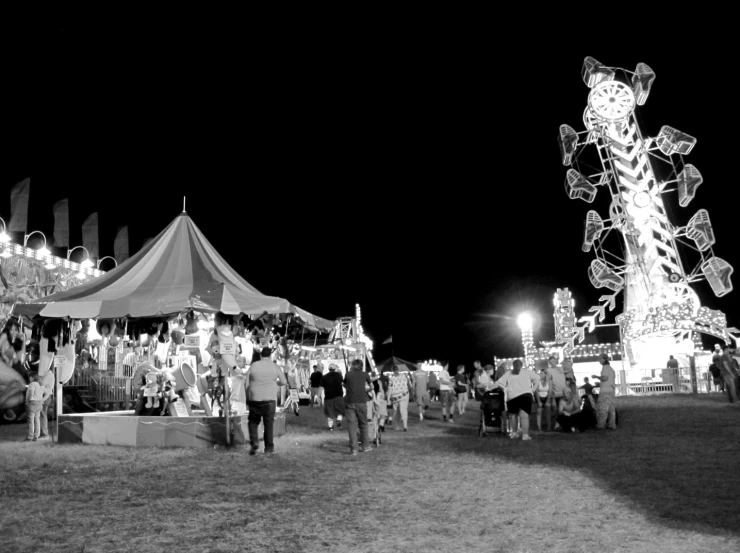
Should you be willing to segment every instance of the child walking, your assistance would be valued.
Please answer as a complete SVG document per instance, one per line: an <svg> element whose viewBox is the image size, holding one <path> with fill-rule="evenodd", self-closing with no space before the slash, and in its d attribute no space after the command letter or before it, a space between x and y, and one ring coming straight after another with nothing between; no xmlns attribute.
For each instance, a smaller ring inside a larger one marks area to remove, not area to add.
<svg viewBox="0 0 740 553"><path fill-rule="evenodd" d="M26 393L26 414L28 426L28 435L25 441L35 441L39 438L41 429L40 418L42 405L47 396L46 389L39 384L39 378L37 373L30 376L30 383L27 388Z"/></svg>

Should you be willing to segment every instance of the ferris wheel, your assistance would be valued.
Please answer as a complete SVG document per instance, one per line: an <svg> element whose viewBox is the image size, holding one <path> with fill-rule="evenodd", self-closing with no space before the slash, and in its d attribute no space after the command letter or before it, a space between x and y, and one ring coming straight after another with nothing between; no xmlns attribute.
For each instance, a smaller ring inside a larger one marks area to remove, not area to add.
<svg viewBox="0 0 740 553"><path fill-rule="evenodd" d="M628 357L633 364L639 363L641 351L654 351L657 343L673 344L690 339L692 332L703 332L727 340L731 339L724 314L701 306L692 284L706 279L717 298L732 292L732 265L712 253L715 237L707 210L701 209L683 226L676 224L664 199L667 194L677 192L680 207L688 207L703 179L698 170L683 160L696 144L695 138L670 126L663 126L655 138L643 135L635 115L635 109L647 101L656 74L643 62L633 71L605 66L589 56L584 61L581 77L590 90L583 118L585 130L578 133L569 125L560 125L559 144L563 165L568 166L564 186L569 197L593 203L601 186L611 195L607 214L604 218L593 208L586 213L582 250L596 254L587 272L594 287L608 289L611 293L601 297L600 304L589 309L592 314L560 332L569 349L573 348L576 339L583 341L584 329L593 330L596 318L603 321L606 308L614 309L616 296L624 291L624 312L617 317Z"/></svg>

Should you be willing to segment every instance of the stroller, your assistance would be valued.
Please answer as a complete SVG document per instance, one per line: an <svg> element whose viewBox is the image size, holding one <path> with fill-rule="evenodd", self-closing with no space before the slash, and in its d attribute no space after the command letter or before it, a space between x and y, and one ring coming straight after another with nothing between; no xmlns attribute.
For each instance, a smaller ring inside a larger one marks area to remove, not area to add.
<svg viewBox="0 0 740 553"><path fill-rule="evenodd" d="M504 416L505 408L505 393L503 389L497 388L484 393L481 401L480 422L478 433L478 437L484 437L488 431L495 433L503 433L506 420Z"/></svg>

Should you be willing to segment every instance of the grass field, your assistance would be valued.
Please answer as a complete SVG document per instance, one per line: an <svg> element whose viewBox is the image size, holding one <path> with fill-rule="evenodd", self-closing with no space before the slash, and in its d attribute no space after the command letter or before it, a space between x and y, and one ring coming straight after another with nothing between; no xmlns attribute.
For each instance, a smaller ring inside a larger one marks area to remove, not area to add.
<svg viewBox="0 0 740 553"><path fill-rule="evenodd" d="M319 408L301 407L300 417L288 416L288 434L276 440L276 455L248 457L246 448L214 450L127 448L16 442L23 437L22 426L0 426L0 495L3 507L0 517L0 551L5 552L283 552L542 552L740 552L740 491L736 482L740 463L740 406L728 404L720 394L619 398L620 428L617 432L573 435L534 432L532 442L511 441L497 436L476 438L478 407L474 401L454 424L442 423L438 403L433 404L427 421L419 422L412 406L408 433L386 431L380 448L351 458L345 432L328 432Z"/></svg>

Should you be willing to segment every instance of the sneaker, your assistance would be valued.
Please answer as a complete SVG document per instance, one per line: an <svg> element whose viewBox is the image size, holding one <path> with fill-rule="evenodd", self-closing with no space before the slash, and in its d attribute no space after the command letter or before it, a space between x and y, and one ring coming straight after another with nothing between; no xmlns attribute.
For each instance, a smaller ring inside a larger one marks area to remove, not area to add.
<svg viewBox="0 0 740 553"><path fill-rule="evenodd" d="M44 434L40 435L38 439L47 439L49 438L49 434Z"/></svg>
<svg viewBox="0 0 740 553"><path fill-rule="evenodd" d="M33 441L37 441L38 439L39 438L35 437L31 440Z"/></svg>
<svg viewBox="0 0 740 553"><path fill-rule="evenodd" d="M258 448L256 447L250 447L249 454L251 456L255 455L258 451Z"/></svg>
<svg viewBox="0 0 740 553"><path fill-rule="evenodd" d="M24 439L25 442L33 441L34 439L35 438L26 437L28 438Z"/></svg>
<svg viewBox="0 0 740 553"><path fill-rule="evenodd" d="M329 427L329 431L334 431L334 427Z"/></svg>
<svg viewBox="0 0 740 553"><path fill-rule="evenodd" d="M447 420L447 416L443 416L443 422L446 422Z"/></svg>
<svg viewBox="0 0 740 553"><path fill-rule="evenodd" d="M451 416L450 415L449 422L451 423L455 422L454 421L453 417Z"/></svg>
<svg viewBox="0 0 740 553"><path fill-rule="evenodd" d="M509 436L510 439L517 439L520 437L518 432L511 432Z"/></svg>
<svg viewBox="0 0 740 553"><path fill-rule="evenodd" d="M522 441L529 441L533 439L529 436L529 435L525 435L521 437Z"/></svg>
<svg viewBox="0 0 740 553"><path fill-rule="evenodd" d="M372 451L372 447L370 446L366 446L368 447L363 447L360 451L364 453L364 452L368 452Z"/></svg>
<svg viewBox="0 0 740 553"><path fill-rule="evenodd" d="M265 450L265 452L264 453L268 455L273 455L275 454L275 450Z"/></svg>
<svg viewBox="0 0 740 553"><path fill-rule="evenodd" d="M407 432L407 428L404 428L403 431L406 432Z"/></svg>
<svg viewBox="0 0 740 553"><path fill-rule="evenodd" d="M336 427L336 428L341 430L342 429L342 425L340 421L338 421Z"/></svg>
<svg viewBox="0 0 740 553"><path fill-rule="evenodd" d="M358 454L357 450L351 450L350 453L351 456L357 456Z"/></svg>

